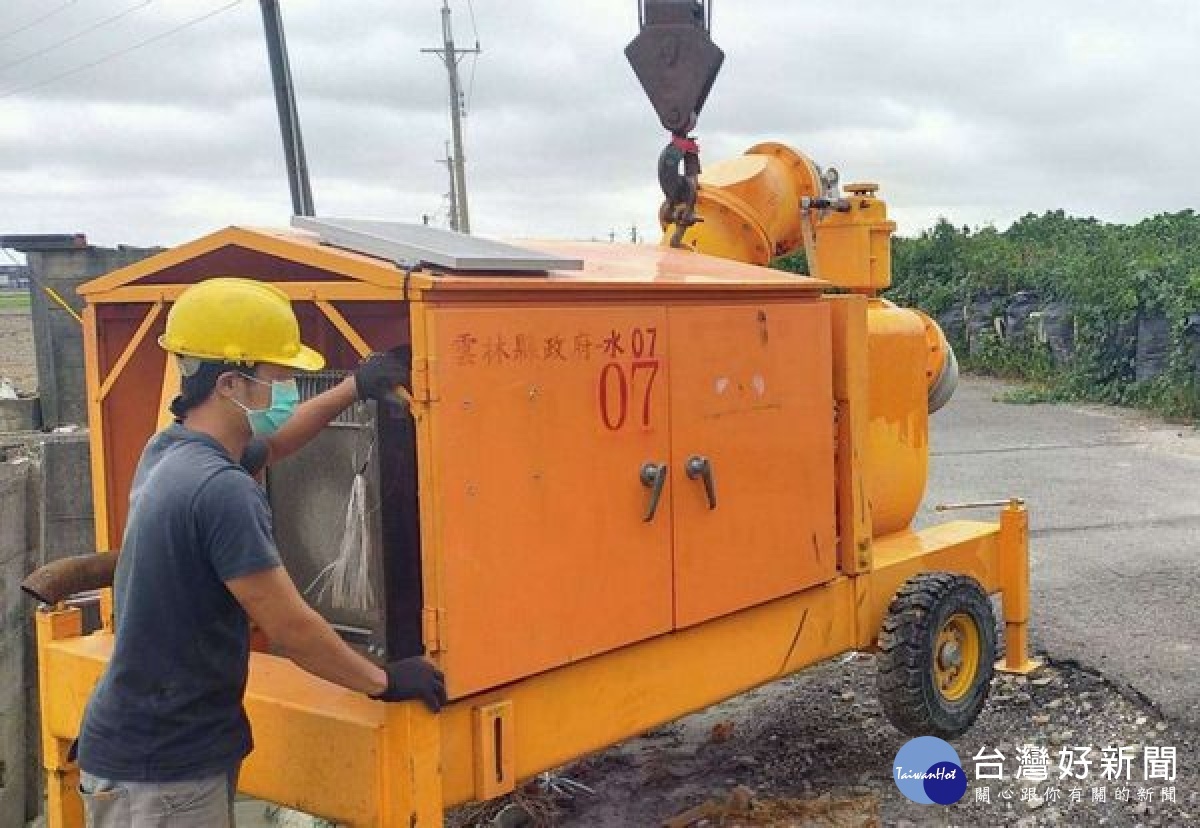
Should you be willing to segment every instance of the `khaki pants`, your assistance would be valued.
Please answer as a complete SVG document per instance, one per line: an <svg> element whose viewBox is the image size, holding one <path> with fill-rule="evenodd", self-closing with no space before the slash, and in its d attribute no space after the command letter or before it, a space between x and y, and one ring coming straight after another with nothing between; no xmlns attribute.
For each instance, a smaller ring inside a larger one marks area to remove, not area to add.
<svg viewBox="0 0 1200 828"><path fill-rule="evenodd" d="M86 828L234 828L233 801L236 790L236 773L222 773L202 779L162 783L125 782L103 779L81 771L80 793L84 803Z"/></svg>

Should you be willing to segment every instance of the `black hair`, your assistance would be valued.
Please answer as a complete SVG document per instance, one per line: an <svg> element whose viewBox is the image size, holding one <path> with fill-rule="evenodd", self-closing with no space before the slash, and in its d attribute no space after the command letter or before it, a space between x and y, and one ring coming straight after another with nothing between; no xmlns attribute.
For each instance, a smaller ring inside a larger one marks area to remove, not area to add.
<svg viewBox="0 0 1200 828"><path fill-rule="evenodd" d="M252 377L254 373L254 366L249 364L223 361L200 361L193 372L181 376L180 394L174 398L170 405L170 410L177 422L182 420L190 410L205 402L209 397L215 388L217 380L221 375L230 372L235 372Z"/></svg>

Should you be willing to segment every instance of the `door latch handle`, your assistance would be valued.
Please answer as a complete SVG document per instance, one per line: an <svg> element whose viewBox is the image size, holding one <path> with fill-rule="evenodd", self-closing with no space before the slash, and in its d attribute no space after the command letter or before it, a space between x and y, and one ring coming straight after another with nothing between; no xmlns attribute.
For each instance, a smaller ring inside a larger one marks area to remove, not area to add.
<svg viewBox="0 0 1200 828"><path fill-rule="evenodd" d="M643 522L650 522L654 519L668 476L668 468L666 464L647 462L641 467L639 475L641 483L651 490L649 502L643 518Z"/></svg>
<svg viewBox="0 0 1200 828"><path fill-rule="evenodd" d="M698 455L693 455L686 461L685 470L688 478L694 480L698 478L702 479L710 511L716 509L717 503L714 478L711 461L706 457Z"/></svg>

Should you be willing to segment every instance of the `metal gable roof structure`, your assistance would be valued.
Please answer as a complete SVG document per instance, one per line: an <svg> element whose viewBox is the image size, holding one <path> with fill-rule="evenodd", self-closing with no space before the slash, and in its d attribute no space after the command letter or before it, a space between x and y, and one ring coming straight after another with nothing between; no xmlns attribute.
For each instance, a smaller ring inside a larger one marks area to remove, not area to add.
<svg viewBox="0 0 1200 828"><path fill-rule="evenodd" d="M619 286L653 285L669 289L727 286L812 293L826 288L825 281L683 250L655 246L569 241L522 241L519 247L488 242L529 260L507 260L506 267L537 262L543 267L562 264L572 269L495 270L462 269L456 270L436 263L408 262L401 266L383 252L363 253L324 243L318 235L308 230L235 227L222 229L110 273L81 286L79 293L90 302L116 301L118 290L125 299L170 299L186 285L210 276L239 274L271 280L297 299L308 298L302 285L318 282L333 283L330 298L357 298L361 289L403 290L407 285L415 290L528 289L574 289ZM476 263L472 254L452 250L445 254L467 268Z"/></svg>

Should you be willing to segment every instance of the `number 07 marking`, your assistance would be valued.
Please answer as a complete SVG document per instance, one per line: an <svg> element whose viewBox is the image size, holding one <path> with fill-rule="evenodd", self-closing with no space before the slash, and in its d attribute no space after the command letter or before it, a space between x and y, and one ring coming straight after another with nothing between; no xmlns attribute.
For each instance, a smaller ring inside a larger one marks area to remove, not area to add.
<svg viewBox="0 0 1200 828"><path fill-rule="evenodd" d="M624 365L615 362L605 365L599 377L598 399L601 418L606 428L611 431L620 431L627 423L631 390L638 389L639 377L643 377L641 423L643 428L649 428L652 420L653 387L659 370L659 360L634 360L627 375Z"/></svg>

